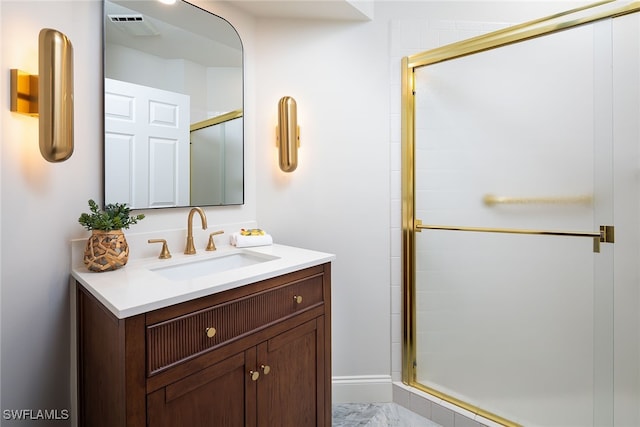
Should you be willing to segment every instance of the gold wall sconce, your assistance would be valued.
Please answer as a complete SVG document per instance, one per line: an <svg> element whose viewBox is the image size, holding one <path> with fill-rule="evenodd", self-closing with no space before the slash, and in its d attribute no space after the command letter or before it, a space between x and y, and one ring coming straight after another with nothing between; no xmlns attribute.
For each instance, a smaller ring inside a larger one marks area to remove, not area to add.
<svg viewBox="0 0 640 427"><path fill-rule="evenodd" d="M279 165L281 170L285 172L292 172L297 168L298 162L298 149L300 144L299 131L299 127L297 123L297 105L295 99L288 96L286 96L280 99L278 109L278 126L276 131L277 135L277 139L276 143L279 153Z"/></svg>
<svg viewBox="0 0 640 427"><path fill-rule="evenodd" d="M32 75L16 69L10 69L10 111L25 114L39 118L39 145L42 156L49 162L61 162L72 156L74 145L73 120L74 111L73 104L73 51L72 44L66 36L59 31L44 28L39 32L39 75Z"/></svg>

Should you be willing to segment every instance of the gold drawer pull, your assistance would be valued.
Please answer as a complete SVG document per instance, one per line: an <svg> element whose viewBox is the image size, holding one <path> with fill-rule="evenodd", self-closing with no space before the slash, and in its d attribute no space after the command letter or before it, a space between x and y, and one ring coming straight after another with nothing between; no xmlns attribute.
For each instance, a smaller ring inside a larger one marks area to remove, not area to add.
<svg viewBox="0 0 640 427"><path fill-rule="evenodd" d="M297 295L293 297L295 302L298 304L301 304L303 300L303 297L299 295Z"/></svg>
<svg viewBox="0 0 640 427"><path fill-rule="evenodd" d="M208 327L210 328L206 328L206 334L208 338L213 338L216 334L216 329L212 327Z"/></svg>
<svg viewBox="0 0 640 427"><path fill-rule="evenodd" d="M260 375L259 372L251 370L249 373L250 373L251 379L253 381L257 381Z"/></svg>
<svg viewBox="0 0 640 427"><path fill-rule="evenodd" d="M271 369L269 365L261 365L261 369L262 369L264 374L266 375L270 373L270 369Z"/></svg>

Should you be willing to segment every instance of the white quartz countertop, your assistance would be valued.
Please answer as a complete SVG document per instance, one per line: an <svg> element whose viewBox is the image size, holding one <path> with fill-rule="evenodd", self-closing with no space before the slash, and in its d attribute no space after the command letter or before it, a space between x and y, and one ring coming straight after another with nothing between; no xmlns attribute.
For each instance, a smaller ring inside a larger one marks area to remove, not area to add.
<svg viewBox="0 0 640 427"><path fill-rule="evenodd" d="M151 258L132 260L123 268L113 271L97 273L88 271L84 266L72 268L72 276L113 313L117 318L124 318L249 284L255 282L335 260L335 255L326 253L282 245L273 245L238 249L232 246L221 246L214 252L200 251L196 255L173 254L172 258L165 260ZM205 275L191 279L169 279L153 270L162 267L207 260L241 252L269 259L267 261Z"/></svg>

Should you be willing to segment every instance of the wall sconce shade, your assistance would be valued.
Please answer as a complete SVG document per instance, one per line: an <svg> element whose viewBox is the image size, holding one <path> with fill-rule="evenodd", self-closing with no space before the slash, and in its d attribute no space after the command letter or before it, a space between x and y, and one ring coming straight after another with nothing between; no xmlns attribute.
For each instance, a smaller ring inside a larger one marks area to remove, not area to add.
<svg viewBox="0 0 640 427"><path fill-rule="evenodd" d="M58 162L66 160L72 155L74 146L73 119L74 112L73 103L73 49L70 41L64 34L52 29L41 29L39 36L39 76L34 76L15 69L11 70L10 81L11 89L10 94L11 98L10 107L11 111L39 117L39 145L42 156L49 162Z"/></svg>
<svg viewBox="0 0 640 427"><path fill-rule="evenodd" d="M292 97L286 96L279 100L278 113L277 144L279 152L279 165L281 170L285 172L293 172L297 167L298 162L299 132L299 128L297 124L297 103Z"/></svg>
<svg viewBox="0 0 640 427"><path fill-rule="evenodd" d="M39 95L40 135L40 151L44 158L52 163L66 160L72 155L74 146L73 117L74 113L73 96L73 49L69 39L63 34L53 29L42 29L39 36Z"/></svg>

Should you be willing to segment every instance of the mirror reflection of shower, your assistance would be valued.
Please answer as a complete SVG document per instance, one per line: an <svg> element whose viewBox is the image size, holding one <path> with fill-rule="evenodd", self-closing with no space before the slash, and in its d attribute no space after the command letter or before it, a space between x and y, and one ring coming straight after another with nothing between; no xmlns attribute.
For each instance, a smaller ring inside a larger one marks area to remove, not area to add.
<svg viewBox="0 0 640 427"><path fill-rule="evenodd" d="M235 111L192 125L190 135L190 176L191 180L190 193L190 205L224 205L241 204L243 199L243 181L242 167L238 167L243 162L243 122L242 111Z"/></svg>

